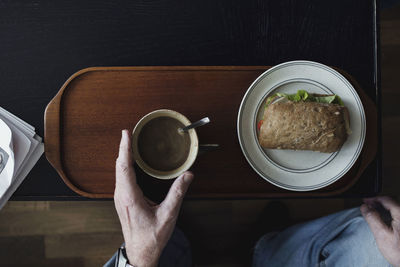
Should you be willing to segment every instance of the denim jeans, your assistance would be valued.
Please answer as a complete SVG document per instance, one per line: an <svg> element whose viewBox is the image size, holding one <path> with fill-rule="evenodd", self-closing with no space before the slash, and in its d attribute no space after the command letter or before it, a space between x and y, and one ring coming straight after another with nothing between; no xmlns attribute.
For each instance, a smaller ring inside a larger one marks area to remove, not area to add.
<svg viewBox="0 0 400 267"><path fill-rule="evenodd" d="M261 238L257 243L254 250L253 261L253 267L272 267L276 266L281 267L289 266L300 267L329 267L333 266L342 267L366 267L370 266L385 267L390 265L381 254L376 245L375 240L366 222L361 215L358 207L340 212L305 223L293 226L281 232L268 233ZM191 255L189 243L183 234L179 229L175 229L174 233L160 257L159 266L167 266L186 267L191 266ZM103 266L110 267L114 267L116 254Z"/></svg>
<svg viewBox="0 0 400 267"><path fill-rule="evenodd" d="M355 208L343 211L305 223L293 226L279 233L269 233L263 236L257 243L254 250L253 261L253 267L276 266L282 267L287 266L303 267L324 266L353 267L363 266L371 266L384 267L390 265L381 254L377 247L375 240L366 222L361 215L359 208Z"/></svg>
<svg viewBox="0 0 400 267"><path fill-rule="evenodd" d="M159 267L185 267L192 266L192 259L189 241L187 240L182 231L177 228L176 227L171 237L163 251L160 257L159 262ZM116 263L117 252L112 257L103 267L114 267Z"/></svg>

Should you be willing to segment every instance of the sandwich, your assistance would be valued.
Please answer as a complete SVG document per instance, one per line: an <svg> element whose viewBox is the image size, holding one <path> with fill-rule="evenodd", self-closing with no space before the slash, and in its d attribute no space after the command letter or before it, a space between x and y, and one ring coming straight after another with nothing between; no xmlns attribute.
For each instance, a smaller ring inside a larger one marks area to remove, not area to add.
<svg viewBox="0 0 400 267"><path fill-rule="evenodd" d="M295 94L289 94L277 93L267 98L265 102L265 109L262 120L257 123L259 144L264 148L273 149L308 150L329 153L337 151L341 148L350 133L349 112L338 95L325 95L309 93L304 90L300 90Z"/></svg>

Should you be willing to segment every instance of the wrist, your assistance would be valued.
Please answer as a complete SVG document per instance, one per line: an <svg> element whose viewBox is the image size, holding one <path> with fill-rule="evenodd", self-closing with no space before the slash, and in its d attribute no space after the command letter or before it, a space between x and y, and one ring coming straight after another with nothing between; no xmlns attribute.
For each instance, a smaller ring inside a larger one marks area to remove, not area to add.
<svg viewBox="0 0 400 267"><path fill-rule="evenodd" d="M156 267L158 264L159 256L161 255L154 250L152 251L147 249L141 248L136 249L127 246L126 249L126 253L128 260L129 264L130 264L136 267Z"/></svg>

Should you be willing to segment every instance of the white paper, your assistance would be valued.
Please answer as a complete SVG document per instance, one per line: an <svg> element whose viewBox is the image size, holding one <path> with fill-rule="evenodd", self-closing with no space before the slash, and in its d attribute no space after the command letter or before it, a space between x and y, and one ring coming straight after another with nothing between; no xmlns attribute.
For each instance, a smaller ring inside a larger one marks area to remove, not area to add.
<svg viewBox="0 0 400 267"><path fill-rule="evenodd" d="M31 146L31 143L37 143L37 141L33 139L32 142L28 137L26 137L31 135L30 131L26 128L21 128L21 130L17 127L16 122L16 121L13 122L5 118L3 118L4 122L8 125L13 133L13 141L14 159L15 163L14 170L14 176L16 176L23 162L26 158ZM1 119L1 114L0 117Z"/></svg>
<svg viewBox="0 0 400 267"><path fill-rule="evenodd" d="M11 184L14 173L14 156L12 144L12 131L4 121L0 119L0 146L8 155L8 159L4 168L0 174L0 195L2 195L7 189L10 185Z"/></svg>
<svg viewBox="0 0 400 267"><path fill-rule="evenodd" d="M29 124L25 122L19 118L15 116L15 115L0 107L0 118L1 116L3 120L6 119L6 120L14 122L14 124L18 125L18 128L22 128L27 132L29 132L29 136L33 137L35 134L35 128Z"/></svg>
<svg viewBox="0 0 400 267"><path fill-rule="evenodd" d="M7 164L0 174L0 209L2 208L31 170L44 152L44 145L42 142L42 138L35 134L35 128L14 115L5 110L0 107L0 147L9 154Z"/></svg>
<svg viewBox="0 0 400 267"><path fill-rule="evenodd" d="M40 158L44 151L44 145L43 143L39 143L33 151L28 156L29 160L19 175L15 178L13 182L3 195L3 196L0 197L0 211L7 202L8 200L17 189L37 162ZM36 140L36 135L35 138Z"/></svg>

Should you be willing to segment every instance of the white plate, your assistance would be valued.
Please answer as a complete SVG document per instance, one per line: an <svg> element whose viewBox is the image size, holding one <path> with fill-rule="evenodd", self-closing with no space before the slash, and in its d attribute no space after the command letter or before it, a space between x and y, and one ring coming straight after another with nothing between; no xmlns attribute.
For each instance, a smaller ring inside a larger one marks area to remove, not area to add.
<svg viewBox="0 0 400 267"><path fill-rule="evenodd" d="M251 166L262 178L275 185L282 188L295 191L309 191L319 189L329 185L341 178L353 165L357 159L362 149L364 143L366 128L365 114L360 98L353 87L341 74L329 67L319 63L308 61L290 61L270 68L256 79L247 91L240 105L237 124L238 136L243 153ZM298 89L314 93L327 94L336 94L340 96L349 111L351 134L339 151L330 154L310 151L303 151L268 149L263 149L259 144L257 136L257 123L262 117L263 109L262 107L267 97L277 92L290 93L296 93Z"/></svg>

